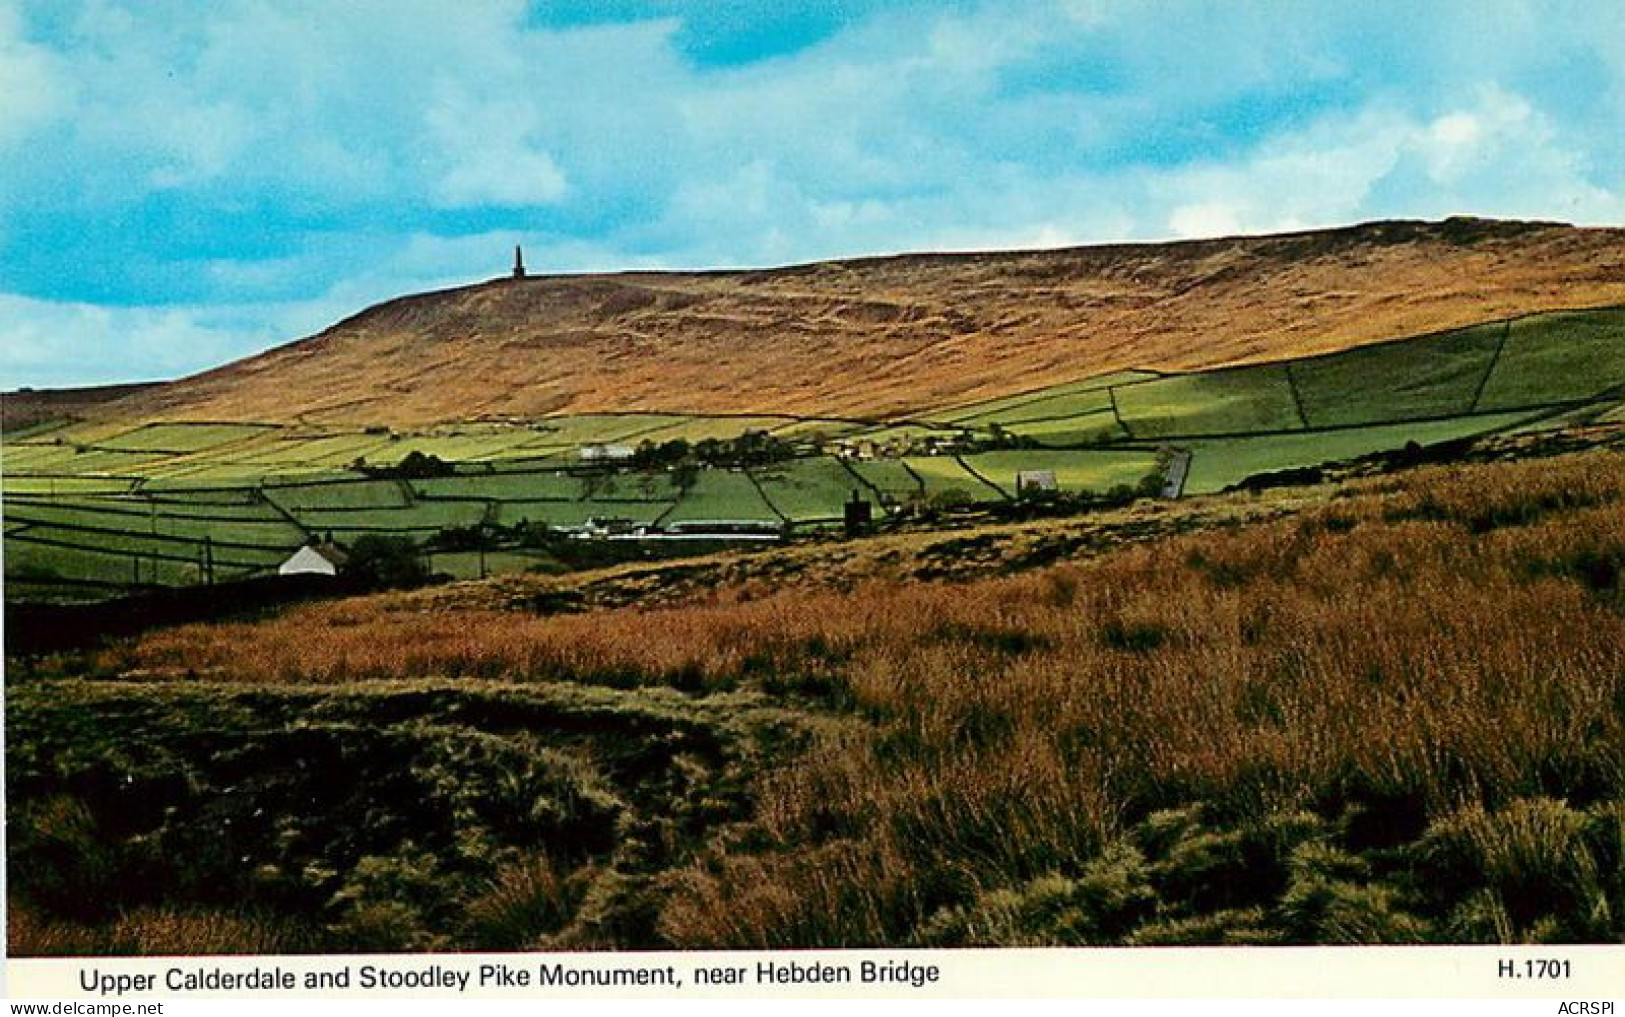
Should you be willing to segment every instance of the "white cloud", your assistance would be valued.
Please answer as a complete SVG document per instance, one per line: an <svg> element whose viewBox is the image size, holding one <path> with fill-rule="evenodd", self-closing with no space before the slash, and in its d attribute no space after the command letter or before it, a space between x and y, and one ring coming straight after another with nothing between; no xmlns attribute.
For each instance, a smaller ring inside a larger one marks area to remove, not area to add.
<svg viewBox="0 0 1625 1017"><path fill-rule="evenodd" d="M324 274L329 256L315 237L307 252L267 262L215 261L205 269L239 297L214 303L149 306L113 306L0 293L0 388L84 385L181 377L313 334L373 304L407 293L451 288L505 275L514 244L527 238L508 230L452 237L417 234L373 238L370 255L350 263L337 282L315 295L281 300L253 299L258 290L282 291L290 278ZM546 272L628 267L618 255L578 244L526 243L527 262Z"/></svg>
<svg viewBox="0 0 1625 1017"><path fill-rule="evenodd" d="M509 98L481 101L448 90L428 111L425 117L434 146L430 157L448 165L434 186L437 202L446 207L460 207L545 205L560 200L568 190L565 176L548 153L537 148L538 111L530 104Z"/></svg>
<svg viewBox="0 0 1625 1017"><path fill-rule="evenodd" d="M1170 202L1166 229L1176 237L1282 230L1393 216L1439 217L1459 213L1516 218L1562 217L1585 223L1619 222L1625 213L1625 196L1591 182L1580 154L1563 139L1549 118L1521 96L1489 85L1465 102L1434 117L1418 117L1381 102L1351 115L1326 117L1303 130L1272 138L1233 162L1174 168L1152 178L1150 200Z"/></svg>
<svg viewBox="0 0 1625 1017"><path fill-rule="evenodd" d="M0 346L0 388L14 388L23 384L71 386L173 377L251 353L274 339L266 328L221 321L221 309L186 307L115 307L47 301L0 293L0 319L5 322L5 341Z"/></svg>
<svg viewBox="0 0 1625 1017"><path fill-rule="evenodd" d="M44 47L28 43L22 36L21 18L13 3L0 2L0 145L20 142L63 117L72 107L74 90L59 58Z"/></svg>
<svg viewBox="0 0 1625 1017"><path fill-rule="evenodd" d="M170 319L150 281L100 286L135 307L98 320L87 305L51 302L53 262L11 285L40 297L24 317L53 320L119 370L121 328L140 338L122 361L126 376L165 371L188 336L214 351L305 334L375 298L502 273L512 242L523 241L535 270L756 265L915 249L1031 246L1289 229L1399 215L1436 217L1457 212L1611 222L1625 221L1625 46L1625 7L1603 3L1540 19L1515 2L1382 10L1355 4L1256 9L1176 0L1147 6L1080 0L905 5L877 10L808 48L738 67L701 67L680 48L686 30L675 18L552 31L530 25L524 0L467 0L451 15L436 0L220 0L204 10L143 0L60 0L55 37L26 25L9 0L0 0L0 225L32 213L35 244L88 244L126 218L151 232L123 245L149 259L141 280L176 278L190 296ZM21 363L11 346L24 327L0 317L8 373ZM40 216L61 213L62 235L40 235ZM225 209L242 210L228 236L211 223ZM40 328L17 349L55 342ZM262 214L266 241L241 228ZM210 298L230 314L209 317Z"/></svg>
<svg viewBox="0 0 1625 1017"><path fill-rule="evenodd" d="M1219 201L1207 201L1181 205L1173 209L1168 218L1168 228L1174 236L1180 238L1195 238L1225 236L1242 232L1243 214L1236 206Z"/></svg>

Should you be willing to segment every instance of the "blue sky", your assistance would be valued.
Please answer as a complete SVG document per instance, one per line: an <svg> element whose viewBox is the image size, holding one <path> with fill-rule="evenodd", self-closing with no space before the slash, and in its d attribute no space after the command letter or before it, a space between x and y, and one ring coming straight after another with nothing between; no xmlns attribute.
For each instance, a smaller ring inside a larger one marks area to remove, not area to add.
<svg viewBox="0 0 1625 1017"><path fill-rule="evenodd" d="M84 384L181 376L308 334L380 298L502 275L517 241L534 272L765 265L895 251L1032 247L1261 232L1385 218L1479 215L1625 224L1625 3L1430 2L1426 3L976 0L532 0L0 0L0 387Z"/></svg>

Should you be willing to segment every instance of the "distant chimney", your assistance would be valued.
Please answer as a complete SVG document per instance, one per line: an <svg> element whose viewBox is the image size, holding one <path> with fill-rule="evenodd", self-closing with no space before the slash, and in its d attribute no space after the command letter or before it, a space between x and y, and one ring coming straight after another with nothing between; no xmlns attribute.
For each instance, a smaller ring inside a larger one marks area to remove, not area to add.
<svg viewBox="0 0 1625 1017"><path fill-rule="evenodd" d="M520 246L516 244L514 263L512 274L514 279L521 279L526 276L526 272L522 256L522 250Z"/></svg>

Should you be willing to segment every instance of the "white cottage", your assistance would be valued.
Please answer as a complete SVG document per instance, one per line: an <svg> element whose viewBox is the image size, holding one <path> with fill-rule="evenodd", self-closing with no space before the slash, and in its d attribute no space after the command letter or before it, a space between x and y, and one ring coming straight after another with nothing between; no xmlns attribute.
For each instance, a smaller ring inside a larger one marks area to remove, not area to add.
<svg viewBox="0 0 1625 1017"><path fill-rule="evenodd" d="M580 446L578 453L579 458L584 462L620 462L632 459L637 452L632 446L620 444L593 443Z"/></svg>
<svg viewBox="0 0 1625 1017"><path fill-rule="evenodd" d="M297 551L281 564L278 568L279 575L319 574L332 576L337 574L338 568L343 565L346 557L339 549L329 544L308 544Z"/></svg>

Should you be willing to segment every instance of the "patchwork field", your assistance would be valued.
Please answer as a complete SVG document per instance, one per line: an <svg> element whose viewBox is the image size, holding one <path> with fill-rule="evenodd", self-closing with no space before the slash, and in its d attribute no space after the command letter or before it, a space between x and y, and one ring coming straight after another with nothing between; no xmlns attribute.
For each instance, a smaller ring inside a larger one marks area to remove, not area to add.
<svg viewBox="0 0 1625 1017"><path fill-rule="evenodd" d="M5 441L0 466L5 501L8 596L101 597L127 588L262 574L309 539L395 535L428 545L449 532L584 528L596 520L648 527L781 527L792 534L838 523L852 495L879 503L882 518L922 508L1014 500L1018 471L1054 471L1059 495L1085 497L1153 489L1170 452L1191 453L1185 494L1214 493L1257 476L1464 438L1619 418L1625 394L1625 308L1535 314L1297 359L1182 374L1122 371L898 420L836 420L779 415L591 414L398 432L382 426L337 431L249 422L39 424ZM511 543L486 568L531 567L536 557Z"/></svg>

